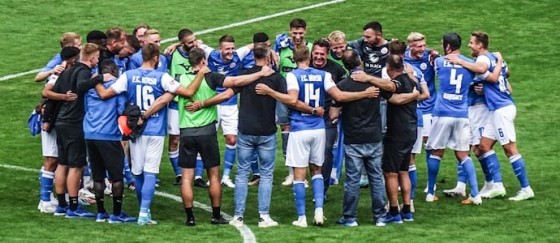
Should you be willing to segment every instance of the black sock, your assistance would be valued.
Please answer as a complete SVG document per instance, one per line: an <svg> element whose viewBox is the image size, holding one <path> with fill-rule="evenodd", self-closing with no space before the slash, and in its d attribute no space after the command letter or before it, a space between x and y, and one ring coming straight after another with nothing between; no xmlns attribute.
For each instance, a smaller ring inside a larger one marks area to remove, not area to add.
<svg viewBox="0 0 560 243"><path fill-rule="evenodd" d="M69 197L70 203L70 207L68 208L72 211L76 211L78 207L78 197Z"/></svg>
<svg viewBox="0 0 560 243"><path fill-rule="evenodd" d="M97 209L98 213L104 213L106 212L104 206L104 197L99 197L97 196L95 197Z"/></svg>
<svg viewBox="0 0 560 243"><path fill-rule="evenodd" d="M68 206L68 205L66 201L65 195L64 193L62 194L57 194L58 205L62 208L64 208Z"/></svg>
<svg viewBox="0 0 560 243"><path fill-rule="evenodd" d="M397 215L399 211L398 212L398 208L396 205L395 207L391 206L390 207L389 211L392 216L396 216Z"/></svg>
<svg viewBox="0 0 560 243"><path fill-rule="evenodd" d="M119 216L121 214L122 210L122 204L123 198L122 196L118 197L113 196L113 213L115 216Z"/></svg>
<svg viewBox="0 0 560 243"><path fill-rule="evenodd" d="M185 208L185 212L188 219L194 218L193 210L192 206L191 208Z"/></svg>
<svg viewBox="0 0 560 243"><path fill-rule="evenodd" d="M411 212L410 207L410 205L408 205L404 204L403 207L402 212L405 213L409 213Z"/></svg>
<svg viewBox="0 0 560 243"><path fill-rule="evenodd" d="M216 207L212 207L212 215L213 215L212 217L216 219L219 219L221 216L220 210L220 206Z"/></svg>

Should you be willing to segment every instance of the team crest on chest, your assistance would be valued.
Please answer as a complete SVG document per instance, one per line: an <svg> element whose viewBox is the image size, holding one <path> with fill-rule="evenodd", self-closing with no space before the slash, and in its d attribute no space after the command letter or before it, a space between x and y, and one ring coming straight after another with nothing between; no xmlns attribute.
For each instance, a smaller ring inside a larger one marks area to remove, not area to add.
<svg viewBox="0 0 560 243"><path fill-rule="evenodd" d="M234 62L233 62L228 66L231 68L235 68L236 67L236 63Z"/></svg>
<svg viewBox="0 0 560 243"><path fill-rule="evenodd" d="M388 52L388 48L387 47L383 47L380 52L383 54L387 54Z"/></svg>
<svg viewBox="0 0 560 243"><path fill-rule="evenodd" d="M425 70L427 68L427 64L425 63L421 63L420 68L421 70Z"/></svg>

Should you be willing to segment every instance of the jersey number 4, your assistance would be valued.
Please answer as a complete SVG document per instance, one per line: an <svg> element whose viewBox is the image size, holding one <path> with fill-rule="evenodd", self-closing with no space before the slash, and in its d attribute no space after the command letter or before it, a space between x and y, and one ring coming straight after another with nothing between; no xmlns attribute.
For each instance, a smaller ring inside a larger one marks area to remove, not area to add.
<svg viewBox="0 0 560 243"><path fill-rule="evenodd" d="M153 93L153 87L151 86L147 86L137 85L136 88L136 103L140 108L142 111L146 111L153 103L155 101L155 97Z"/></svg>
<svg viewBox="0 0 560 243"><path fill-rule="evenodd" d="M451 69L450 79L450 83L451 85L455 85L455 92L456 94L460 94L461 92L461 88L462 84L463 74L461 74L457 75L456 70L457 69Z"/></svg>
<svg viewBox="0 0 560 243"><path fill-rule="evenodd" d="M304 84L305 98L305 103L313 107L319 107L320 95L320 88L314 89L314 85L311 83L306 83ZM310 102L313 101L313 103Z"/></svg>

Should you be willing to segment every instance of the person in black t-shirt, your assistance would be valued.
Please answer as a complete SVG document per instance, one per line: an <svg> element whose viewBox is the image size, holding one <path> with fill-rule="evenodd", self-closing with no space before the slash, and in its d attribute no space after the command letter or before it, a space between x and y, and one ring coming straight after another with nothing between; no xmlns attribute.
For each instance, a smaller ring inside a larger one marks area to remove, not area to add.
<svg viewBox="0 0 560 243"><path fill-rule="evenodd" d="M387 132L383 142L384 146L382 167L384 172L388 197L390 204L389 212L386 217L386 223L401 223L403 219L409 221L413 221L413 216L410 210L410 180L408 172L412 148L416 140L417 118L416 109L419 93L416 88L418 84L407 73L403 73L404 68L403 57L399 55L389 55L387 62L387 73L397 87L394 93L382 92L382 96L389 101L387 112ZM398 209L398 187L400 185L404 204L401 216Z"/></svg>
<svg viewBox="0 0 560 243"><path fill-rule="evenodd" d="M326 193L330 184L330 179L333 166L333 147L338 135L337 122L330 119L328 112L333 101L332 97L326 93L324 105L324 116L326 136L325 153L322 169L322 173L324 182L324 194L326 199ZM328 57L330 46L328 41L324 39L319 39L313 43L310 67L311 67L331 73L333 81L337 83L344 79L346 75L346 70L337 63L329 59Z"/></svg>

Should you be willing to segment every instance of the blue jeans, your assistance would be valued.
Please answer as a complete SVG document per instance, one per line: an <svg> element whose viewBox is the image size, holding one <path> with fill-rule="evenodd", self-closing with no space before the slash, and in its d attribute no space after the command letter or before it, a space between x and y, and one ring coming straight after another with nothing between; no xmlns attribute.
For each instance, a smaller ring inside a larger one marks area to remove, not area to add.
<svg viewBox="0 0 560 243"><path fill-rule="evenodd" d="M258 203L259 213L264 214L269 214L272 189L273 173L275 165L276 151L277 142L275 134L268 136L255 136L239 133L237 137L237 147L238 167L235 179L234 200L235 212L235 216L243 216L245 210L248 187L248 181L251 170L251 164L254 159L254 154L257 153L260 173L260 179L258 193Z"/></svg>
<svg viewBox="0 0 560 243"><path fill-rule="evenodd" d="M386 213L385 206L386 199L385 184L382 169L382 150L383 152L382 142L375 143L359 144L345 144L346 179L344 185L343 210L343 216L347 219L357 219L356 213L357 209L360 190L360 183L361 172L364 167L368 177L371 192L372 210L374 222L384 217Z"/></svg>

